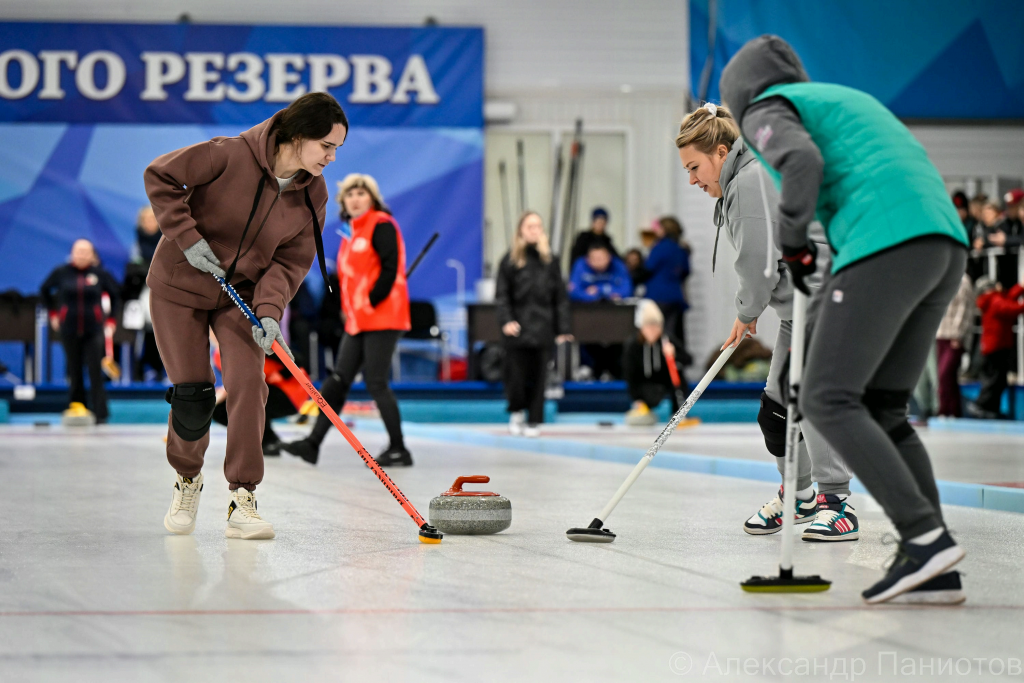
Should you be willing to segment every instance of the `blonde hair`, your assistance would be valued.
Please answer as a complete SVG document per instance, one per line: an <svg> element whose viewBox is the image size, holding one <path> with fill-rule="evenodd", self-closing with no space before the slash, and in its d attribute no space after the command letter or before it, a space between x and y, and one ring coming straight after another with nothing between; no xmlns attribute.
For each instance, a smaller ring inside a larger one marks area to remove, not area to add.
<svg viewBox="0 0 1024 683"><path fill-rule="evenodd" d="M526 264L526 252L528 245L522 235L522 227L526 220L531 216L536 216L540 219L540 215L534 211L526 211L520 218L518 222L510 252L510 259L517 268L523 268ZM539 240L535 246L543 263L550 263L551 259L550 247L547 235L542 231Z"/></svg>
<svg viewBox="0 0 1024 683"><path fill-rule="evenodd" d="M698 151L705 154L710 154L721 145L725 145L727 149L731 150L734 143L741 136L734 118L725 106L708 103L687 115L682 120L675 142L678 149L691 145Z"/></svg>
<svg viewBox="0 0 1024 683"><path fill-rule="evenodd" d="M371 196L376 210L390 213L390 210L384 202L378 185L375 179L371 176L367 174L351 173L338 183L338 189L337 200L341 207L341 216L343 220L347 221L351 218L347 213L344 203L344 197L347 192L352 189L359 188L365 189Z"/></svg>

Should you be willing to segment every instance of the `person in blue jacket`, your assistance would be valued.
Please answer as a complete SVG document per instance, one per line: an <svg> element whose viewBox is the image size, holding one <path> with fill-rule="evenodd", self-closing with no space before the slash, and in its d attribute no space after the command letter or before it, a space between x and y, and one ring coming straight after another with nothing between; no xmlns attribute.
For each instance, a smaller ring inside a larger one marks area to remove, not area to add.
<svg viewBox="0 0 1024 683"><path fill-rule="evenodd" d="M632 280L626 265L603 244L595 242L589 245L586 255L577 258L573 265L568 287L570 299L575 302L594 303L605 301L614 302L632 296ZM609 379L622 378L622 344L586 344L581 346L581 363L591 368L594 377Z"/></svg>
<svg viewBox="0 0 1024 683"><path fill-rule="evenodd" d="M608 300L615 301L632 295L632 281L628 269L622 261L612 255L608 248L600 244L592 244L585 257L577 258L573 265L568 287L570 299L574 301L593 302Z"/></svg>
<svg viewBox="0 0 1024 683"><path fill-rule="evenodd" d="M688 307L683 290L683 283L690 273L689 253L680 244L682 233L682 227L678 221L671 217L665 217L658 222L663 235L652 248L646 260L645 267L650 276L646 283L646 298L653 300L657 304L665 319L665 330L676 349L678 358L685 366L690 364L691 360L685 348L685 332L684 313Z"/></svg>

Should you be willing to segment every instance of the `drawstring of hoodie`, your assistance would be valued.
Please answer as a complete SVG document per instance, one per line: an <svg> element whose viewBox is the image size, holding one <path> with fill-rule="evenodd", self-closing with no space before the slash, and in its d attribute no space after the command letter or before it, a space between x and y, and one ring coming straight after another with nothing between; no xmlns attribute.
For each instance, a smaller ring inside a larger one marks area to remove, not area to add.
<svg viewBox="0 0 1024 683"><path fill-rule="evenodd" d="M758 171L758 177L765 216L767 229L766 232L767 245L766 254L766 268L764 272L765 279L770 279L776 270L776 265L779 258L773 255L774 248L773 229L770 211L770 206L767 194L764 178L765 171L763 167L759 166Z"/></svg>
<svg viewBox="0 0 1024 683"><path fill-rule="evenodd" d="M660 354L655 354L655 345L644 343L643 350L644 375L649 378L656 372L660 371L661 363L661 359Z"/></svg>
<svg viewBox="0 0 1024 683"><path fill-rule="evenodd" d="M239 259L247 255L254 245L267 222L274 207L281 193L278 193L256 231L248 248L242 253L242 247L248 231L258 208L266 183L267 177L265 173L261 173L261 177L257 187L251 211L239 242L234 259L225 274L225 281L230 283L235 271ZM328 291L334 293L328 277L319 220L307 186L304 190L304 199L313 221L315 246L320 270Z"/></svg>

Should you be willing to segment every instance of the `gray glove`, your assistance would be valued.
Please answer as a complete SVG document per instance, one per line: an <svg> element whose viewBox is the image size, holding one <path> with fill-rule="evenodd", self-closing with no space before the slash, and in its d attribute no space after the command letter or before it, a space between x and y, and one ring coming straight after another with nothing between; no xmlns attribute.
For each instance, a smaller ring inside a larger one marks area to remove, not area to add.
<svg viewBox="0 0 1024 683"><path fill-rule="evenodd" d="M219 260L214 253L205 239L201 238L198 242L183 251L186 258L191 265L202 272L210 273L222 278L225 276L225 272L222 268Z"/></svg>
<svg viewBox="0 0 1024 683"><path fill-rule="evenodd" d="M269 355L273 354L272 346L274 341L278 342L288 354L290 358L294 361L294 356L285 342L279 327L279 323L274 319L270 317L264 317L260 319L262 329L256 325L252 326L253 337L257 344Z"/></svg>

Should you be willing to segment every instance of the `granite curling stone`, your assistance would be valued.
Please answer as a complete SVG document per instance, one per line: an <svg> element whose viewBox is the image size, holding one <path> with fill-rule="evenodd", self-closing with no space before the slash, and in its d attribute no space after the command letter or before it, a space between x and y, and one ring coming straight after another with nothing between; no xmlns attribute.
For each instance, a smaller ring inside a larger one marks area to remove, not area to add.
<svg viewBox="0 0 1024 683"><path fill-rule="evenodd" d="M481 491L462 491L463 485L468 483L483 484L490 482L489 476L475 475L458 477L450 489L431 500L429 508L429 519L431 524L443 533L458 535L493 534L509 528L511 524L511 505L510 500L493 492Z"/></svg>

